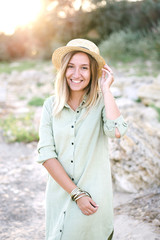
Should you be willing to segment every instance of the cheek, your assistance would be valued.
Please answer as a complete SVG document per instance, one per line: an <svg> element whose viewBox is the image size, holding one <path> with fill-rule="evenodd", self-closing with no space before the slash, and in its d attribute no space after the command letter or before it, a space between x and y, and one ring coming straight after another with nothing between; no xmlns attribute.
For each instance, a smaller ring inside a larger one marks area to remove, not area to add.
<svg viewBox="0 0 160 240"><path fill-rule="evenodd" d="M65 77L68 78L69 74L69 73L68 69L65 74Z"/></svg>
<svg viewBox="0 0 160 240"><path fill-rule="evenodd" d="M88 71L85 75L85 77L89 82L91 78L91 76L90 71L89 73Z"/></svg>

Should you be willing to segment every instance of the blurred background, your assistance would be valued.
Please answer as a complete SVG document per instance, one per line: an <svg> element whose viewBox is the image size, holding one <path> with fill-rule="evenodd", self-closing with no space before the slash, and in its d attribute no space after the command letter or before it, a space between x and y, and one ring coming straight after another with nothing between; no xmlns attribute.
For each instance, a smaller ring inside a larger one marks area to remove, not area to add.
<svg viewBox="0 0 160 240"><path fill-rule="evenodd" d="M160 103L160 0L121 0L12 0L0 0L0 180L1 184L0 191L0 240L7 240L43 240L45 233L45 219L44 210L45 188L47 180L47 174L44 168L36 163L37 157L38 128L44 99L53 94L55 76L56 72L51 61L52 52L57 48L64 45L73 38L86 38L96 43L100 49L101 54L114 71L115 80L111 88L112 92L121 111L129 126L126 135L120 139L110 139L110 155L114 194L115 228L114 240L160 240Z"/></svg>
<svg viewBox="0 0 160 240"><path fill-rule="evenodd" d="M160 4L159 0L149 0L135 1L107 0L33 0L35 1L16 0L12 1L8 0L0 0L0 61L9 61L15 59L24 57L50 59L52 53L54 49L65 44L71 39L76 38L86 38L92 40L101 47L103 53L108 59L121 60L130 60L136 57L147 58L154 60L159 60L160 44L159 46L160 30Z"/></svg>

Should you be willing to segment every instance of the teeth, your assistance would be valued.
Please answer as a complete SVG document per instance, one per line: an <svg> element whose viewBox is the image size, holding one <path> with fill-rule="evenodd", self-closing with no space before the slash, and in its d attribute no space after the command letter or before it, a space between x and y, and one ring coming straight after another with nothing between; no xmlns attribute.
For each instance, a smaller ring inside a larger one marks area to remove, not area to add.
<svg viewBox="0 0 160 240"><path fill-rule="evenodd" d="M72 82L76 83L80 83L82 81L78 80L79 81L73 80L71 79Z"/></svg>

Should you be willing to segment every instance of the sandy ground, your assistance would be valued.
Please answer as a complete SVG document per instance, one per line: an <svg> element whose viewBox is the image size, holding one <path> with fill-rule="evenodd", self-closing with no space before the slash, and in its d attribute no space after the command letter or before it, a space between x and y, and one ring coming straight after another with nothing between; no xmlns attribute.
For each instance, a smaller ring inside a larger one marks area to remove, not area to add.
<svg viewBox="0 0 160 240"><path fill-rule="evenodd" d="M40 165L36 163L36 159L37 155L36 150L36 143L25 144L21 143L17 143L7 144L1 136L0 139L0 180L1 184L0 191L0 240L43 240L45 237L45 222L44 209L45 187L47 179L47 174L45 169ZM115 192L114 195L115 219L115 229L114 240L156 240L160 239L158 215L159 201L159 193L156 191L138 194L128 194Z"/></svg>

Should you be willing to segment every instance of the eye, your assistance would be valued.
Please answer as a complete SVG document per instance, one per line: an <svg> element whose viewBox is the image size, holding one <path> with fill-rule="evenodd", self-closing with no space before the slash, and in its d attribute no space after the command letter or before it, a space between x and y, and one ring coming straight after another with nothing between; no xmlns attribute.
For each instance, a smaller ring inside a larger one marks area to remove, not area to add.
<svg viewBox="0 0 160 240"><path fill-rule="evenodd" d="M88 67L84 66L81 68L84 70L88 70Z"/></svg>
<svg viewBox="0 0 160 240"><path fill-rule="evenodd" d="M73 68L73 65L68 65L67 68Z"/></svg>

